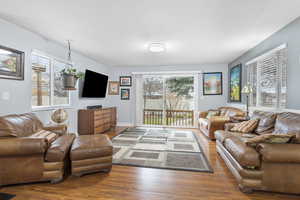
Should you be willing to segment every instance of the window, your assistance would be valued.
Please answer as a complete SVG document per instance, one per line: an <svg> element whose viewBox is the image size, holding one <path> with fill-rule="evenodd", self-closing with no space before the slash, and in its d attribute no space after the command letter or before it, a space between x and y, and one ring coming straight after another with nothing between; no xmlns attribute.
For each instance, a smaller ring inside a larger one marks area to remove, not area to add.
<svg viewBox="0 0 300 200"><path fill-rule="evenodd" d="M42 55L34 52L31 57L32 63L32 107L48 107L55 106L70 105L70 99L69 92L62 89L63 88L62 81L60 75L60 71L64 68L69 65L67 62L63 62L57 59L47 56Z"/></svg>
<svg viewBox="0 0 300 200"><path fill-rule="evenodd" d="M253 89L253 93L250 97L250 105L253 106L267 107L276 108L286 108L287 77L287 49L286 45L282 45L274 49L246 64L247 70L247 78L248 82L252 85Z"/></svg>

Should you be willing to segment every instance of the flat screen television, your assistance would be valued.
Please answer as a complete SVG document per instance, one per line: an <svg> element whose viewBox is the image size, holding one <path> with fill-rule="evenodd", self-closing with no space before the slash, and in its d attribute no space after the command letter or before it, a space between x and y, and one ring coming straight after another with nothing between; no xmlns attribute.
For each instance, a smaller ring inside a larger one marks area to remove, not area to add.
<svg viewBox="0 0 300 200"><path fill-rule="evenodd" d="M86 70L85 75L82 93L82 97L91 98L103 98L106 96L107 84L108 80L108 76L92 71L88 70Z"/></svg>

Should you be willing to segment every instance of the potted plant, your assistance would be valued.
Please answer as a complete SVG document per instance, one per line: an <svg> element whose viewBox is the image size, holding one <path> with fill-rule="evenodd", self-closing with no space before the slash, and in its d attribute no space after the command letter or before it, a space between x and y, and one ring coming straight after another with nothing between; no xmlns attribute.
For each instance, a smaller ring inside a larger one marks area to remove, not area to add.
<svg viewBox="0 0 300 200"><path fill-rule="evenodd" d="M75 87L78 79L82 79L84 77L84 73L82 72L77 72L77 69L76 69L72 67L67 67L69 68L62 69L60 73L62 77L64 89L67 90L76 90L76 88Z"/></svg>

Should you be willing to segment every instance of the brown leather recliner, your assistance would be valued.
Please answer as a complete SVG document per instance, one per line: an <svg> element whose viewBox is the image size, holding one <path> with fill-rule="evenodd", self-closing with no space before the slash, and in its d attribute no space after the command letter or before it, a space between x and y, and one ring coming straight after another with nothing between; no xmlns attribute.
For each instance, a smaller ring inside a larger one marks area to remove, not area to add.
<svg viewBox="0 0 300 200"><path fill-rule="evenodd" d="M240 109L232 107L221 107L219 108L211 111L217 111L219 115L208 118L207 117L207 116L210 110L202 112L200 112L199 119L199 128L201 132L214 141L215 137L214 132L217 130L224 130L224 125L229 122L231 117L243 117L247 114L246 113Z"/></svg>
<svg viewBox="0 0 300 200"><path fill-rule="evenodd" d="M253 136L268 133L280 134L295 133L296 137L291 142L283 144L277 144L261 143L254 147L245 144L245 142L251 134L244 135L240 133L228 131L233 127L233 124L227 124L225 132L221 130L215 132L217 143L217 151L223 159L237 181L241 190L245 192L250 192L253 190L259 190L288 193L300 194L300 120L300 114L290 113L284 113L276 114L260 112L261 116L261 119L258 127L253 134ZM255 118L259 118L258 114L257 112Z"/></svg>
<svg viewBox="0 0 300 200"><path fill-rule="evenodd" d="M34 114L28 113L29 114L11 115L0 117L0 186L4 185L43 181L50 181L53 183L61 181L63 178L68 155L71 145L75 137L75 134L66 134L66 126L57 126L45 127L41 122ZM50 144L48 144L45 138L32 138L31 136L41 130L48 130L61 135Z"/></svg>

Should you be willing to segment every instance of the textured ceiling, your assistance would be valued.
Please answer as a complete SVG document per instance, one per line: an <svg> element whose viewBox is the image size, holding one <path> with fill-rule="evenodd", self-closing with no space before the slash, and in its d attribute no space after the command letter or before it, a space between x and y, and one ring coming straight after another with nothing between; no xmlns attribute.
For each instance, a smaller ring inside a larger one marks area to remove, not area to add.
<svg viewBox="0 0 300 200"><path fill-rule="evenodd" d="M295 19L300 15L300 0L183 0L49 0L28 0L24 1L14 0L2 0L0 10L0 17L22 26L47 38L64 44L68 38L73 41L73 48L82 53L89 56L102 63L114 66L150 66L216 63L228 63L259 43ZM160 53L150 53L147 49L147 44L152 42L163 42L166 46L166 52Z"/></svg>

